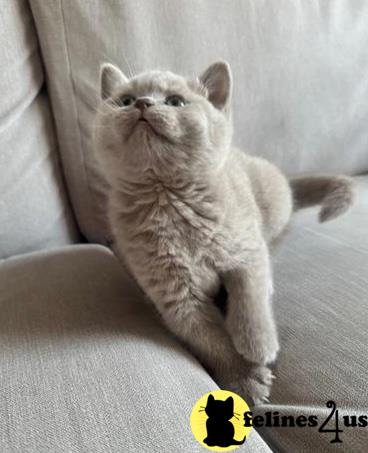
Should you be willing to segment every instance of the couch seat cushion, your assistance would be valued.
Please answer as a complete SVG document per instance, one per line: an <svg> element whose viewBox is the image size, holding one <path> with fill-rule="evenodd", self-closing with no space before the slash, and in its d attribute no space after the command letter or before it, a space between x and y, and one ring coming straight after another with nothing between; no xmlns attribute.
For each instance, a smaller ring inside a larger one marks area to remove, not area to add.
<svg viewBox="0 0 368 453"><path fill-rule="evenodd" d="M68 452L181 453L204 452L203 447L195 441L190 430L189 419L192 407L199 397L218 388L197 361L162 327L151 309L142 300L141 294L123 272L117 261L108 250L100 246L69 246L57 251L33 254L3 261L0 267L0 364L1 374L0 397L0 451L29 453ZM256 432L252 431L249 438L239 451L262 452L270 451Z"/></svg>
<svg viewBox="0 0 368 453"><path fill-rule="evenodd" d="M343 428L342 416L346 414L368 415L368 392L367 387L368 363L368 176L357 178L357 202L350 212L335 221L321 225L316 222L316 210L304 211L297 215L291 232L282 246L275 263L275 306L281 338L281 352L275 372L277 377L271 397L272 405L260 408L260 412L270 410L293 415L318 414L321 422L331 412L326 407L327 400L335 401L340 412L340 426L344 431L340 436L344 444L331 444L334 434L319 433L317 428L265 428L260 431L273 450L290 452L335 451L366 452L368 444L368 428Z"/></svg>

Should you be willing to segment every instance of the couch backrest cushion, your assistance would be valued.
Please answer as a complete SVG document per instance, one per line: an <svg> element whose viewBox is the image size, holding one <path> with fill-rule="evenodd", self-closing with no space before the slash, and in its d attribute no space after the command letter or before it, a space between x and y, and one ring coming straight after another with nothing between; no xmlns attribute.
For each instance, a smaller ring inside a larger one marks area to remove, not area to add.
<svg viewBox="0 0 368 453"><path fill-rule="evenodd" d="M339 172L354 173L368 170L368 51L368 2L361 0L320 1L268 0L126 0L122 1L68 0L49 2L42 0L30 0L42 45L68 182L81 228L90 240L104 241L106 234L102 209L104 204L103 189L95 179L91 157L91 131L96 103L99 65L106 60L117 64L127 73L152 68L164 68L190 75L197 74L216 59L227 59L232 66L235 80L234 113L236 134L235 142L250 153L266 157L280 165L288 174L304 172Z"/></svg>
<svg viewBox="0 0 368 453"><path fill-rule="evenodd" d="M66 199L65 188L62 180L50 108L47 96L42 88L44 80L35 28L28 2L24 0L0 0L0 60L1 64L0 81L0 258L35 250L66 244L75 241L78 236L70 207Z"/></svg>

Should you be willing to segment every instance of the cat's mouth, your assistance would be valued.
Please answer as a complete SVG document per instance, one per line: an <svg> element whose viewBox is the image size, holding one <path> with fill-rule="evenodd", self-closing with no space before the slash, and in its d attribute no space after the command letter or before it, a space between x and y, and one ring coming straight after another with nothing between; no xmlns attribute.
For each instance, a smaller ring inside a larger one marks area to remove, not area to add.
<svg viewBox="0 0 368 453"><path fill-rule="evenodd" d="M145 126L149 126L149 130L150 129L154 131L155 131L151 123L147 118L142 115L138 118L138 120L135 126L140 126L138 125Z"/></svg>
<svg viewBox="0 0 368 453"><path fill-rule="evenodd" d="M145 132L152 133L156 135L160 135L150 120L148 119L142 114L138 119L136 123L134 128L136 128L139 130L144 130Z"/></svg>
<svg viewBox="0 0 368 453"><path fill-rule="evenodd" d="M160 140L172 143L169 137L166 137L154 123L154 121L151 121L145 117L143 113L142 113L136 121L136 122L133 127L132 134L136 131L140 131L144 132L149 135L153 135L159 138Z"/></svg>
<svg viewBox="0 0 368 453"><path fill-rule="evenodd" d="M147 139L154 138L156 137L161 138L161 135L149 119L147 119L142 113L136 120L133 124L132 127L130 135L131 136L145 137Z"/></svg>

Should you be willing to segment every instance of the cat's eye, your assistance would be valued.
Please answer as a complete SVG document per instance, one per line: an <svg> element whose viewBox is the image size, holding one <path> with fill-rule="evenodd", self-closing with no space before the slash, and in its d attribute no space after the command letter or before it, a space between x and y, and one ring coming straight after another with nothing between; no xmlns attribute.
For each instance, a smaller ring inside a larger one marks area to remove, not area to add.
<svg viewBox="0 0 368 453"><path fill-rule="evenodd" d="M182 96L178 95L169 95L165 100L165 104L169 106L178 107L183 107L186 103L186 102Z"/></svg>
<svg viewBox="0 0 368 453"><path fill-rule="evenodd" d="M124 94L126 95L121 96L118 101L119 106L123 107L127 107L132 105L134 103L136 99L134 96L129 94Z"/></svg>

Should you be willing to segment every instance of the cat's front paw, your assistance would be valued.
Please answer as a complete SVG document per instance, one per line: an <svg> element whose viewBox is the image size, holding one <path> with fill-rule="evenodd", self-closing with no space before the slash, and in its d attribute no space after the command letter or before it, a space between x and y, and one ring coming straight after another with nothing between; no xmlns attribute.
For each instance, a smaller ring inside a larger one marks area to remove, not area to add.
<svg viewBox="0 0 368 453"><path fill-rule="evenodd" d="M248 361L255 364L267 365L275 362L280 348L276 330L273 326L271 328L262 332L249 332L246 334L243 332L237 335L232 335L233 343L238 353Z"/></svg>
<svg viewBox="0 0 368 453"><path fill-rule="evenodd" d="M273 338L265 338L260 341L255 342L249 341L245 342L242 344L235 345L238 352L248 361L256 364L260 364L265 365L274 363L276 361L278 353L280 349L279 344L277 337Z"/></svg>
<svg viewBox="0 0 368 453"><path fill-rule="evenodd" d="M274 376L269 368L265 366L248 365L241 373L239 370L229 369L226 375L215 377L215 379L222 389L232 391L245 399L246 402L251 405L256 405L269 402L269 397L272 384L275 377Z"/></svg>

